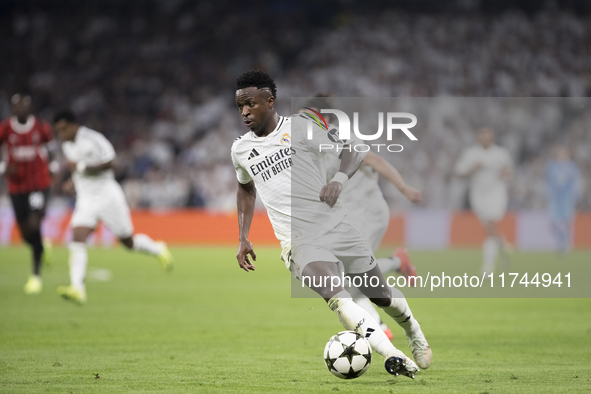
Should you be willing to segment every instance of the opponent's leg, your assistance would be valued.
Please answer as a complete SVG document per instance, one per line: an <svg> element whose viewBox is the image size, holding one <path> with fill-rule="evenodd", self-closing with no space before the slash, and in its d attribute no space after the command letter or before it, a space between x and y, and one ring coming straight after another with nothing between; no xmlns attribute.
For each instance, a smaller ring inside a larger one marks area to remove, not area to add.
<svg viewBox="0 0 591 394"><path fill-rule="evenodd" d="M327 301L329 308L336 313L344 329L356 331L367 339L374 350L386 358L386 369L393 375L403 374L414 379L414 373L418 372L416 365L401 352L394 347L376 321L362 308L353 301L349 293L345 291L342 285L332 286L330 278L334 277L341 278L337 262L313 262L306 265L302 273L302 278L310 278L308 283L310 288L316 292ZM328 281L328 286L324 284Z"/></svg>
<svg viewBox="0 0 591 394"><path fill-rule="evenodd" d="M376 286L370 287L361 287L360 289L373 302L384 310L403 330L406 336L412 351L415 361L419 367L425 369L430 366L432 358L432 352L430 347L424 336L419 324L414 317L402 293L396 289L390 289L387 284L379 267L377 266L362 274L354 274L357 275L366 275L370 278L375 277L375 282ZM367 283L372 283L372 279L364 282Z"/></svg>
<svg viewBox="0 0 591 394"><path fill-rule="evenodd" d="M376 259L376 262L381 269L384 273L395 271L395 272L399 272L401 268L401 262L400 258L396 256L395 252L390 256L392 257L380 258Z"/></svg>
<svg viewBox="0 0 591 394"><path fill-rule="evenodd" d="M43 213L39 211L32 211L29 216L28 221L28 241L32 247L33 251L33 256L34 266L33 271L35 275L40 275L42 256L44 252L44 248L41 233L41 226L43 217Z"/></svg>
<svg viewBox="0 0 591 394"><path fill-rule="evenodd" d="M155 242L152 238L145 234L136 234L130 237L120 238L120 240L124 246L131 250L152 255L157 257L163 269L171 271L173 267L173 258L165 242Z"/></svg>
<svg viewBox="0 0 591 394"><path fill-rule="evenodd" d="M24 290L27 294L36 294L40 293L42 289L41 268L41 259L43 252L43 245L42 243L40 229L32 226L29 223L20 225L22 237L31 246L32 252L32 274L25 285Z"/></svg>
<svg viewBox="0 0 591 394"><path fill-rule="evenodd" d="M71 286L59 286L57 291L63 298L74 302L81 305L85 303L87 299L84 282L85 278L88 259L86 244L86 240L90 234L95 230L87 227L75 227L73 230L73 240L69 245L69 258L70 276Z"/></svg>
<svg viewBox="0 0 591 394"><path fill-rule="evenodd" d="M45 249L41 234L41 227L45 212L48 194L48 189L43 191L34 191L30 193L15 196L13 202L17 219L23 238L32 248L33 274L29 279L24 289L27 294L36 294L40 292L42 288L42 284L40 272L42 263L45 256Z"/></svg>
<svg viewBox="0 0 591 394"><path fill-rule="evenodd" d="M415 286L415 279L410 277L416 277L417 273L415 268L411 262L406 249L402 248L397 248L392 254L390 258L381 258L376 260L377 263L382 273L386 273L391 271L395 271L401 275L408 279L408 284L411 288Z"/></svg>
<svg viewBox="0 0 591 394"><path fill-rule="evenodd" d="M40 274L41 268L41 256L43 252L43 246L42 244L40 230L34 226L34 220L30 220L27 217L27 220L18 221L19 228L24 241L31 247L32 253L32 274L24 287L25 294L37 294L41 292L42 288L42 282Z"/></svg>

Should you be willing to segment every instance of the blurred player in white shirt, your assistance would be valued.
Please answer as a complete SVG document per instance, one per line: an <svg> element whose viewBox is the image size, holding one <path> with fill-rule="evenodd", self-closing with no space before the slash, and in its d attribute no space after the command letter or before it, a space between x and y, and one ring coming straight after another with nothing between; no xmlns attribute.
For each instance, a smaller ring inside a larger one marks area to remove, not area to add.
<svg viewBox="0 0 591 394"><path fill-rule="evenodd" d="M365 155L363 163L359 169L343 187L340 197L341 201L349 211L349 216L368 241L374 253L378 250L390 222L390 210L379 186L378 182L380 174L395 186L410 202L419 203L423 197L420 190L406 184L399 172L387 160L375 153L370 151ZM375 260L383 273L394 271L406 277L417 276L416 270L404 248L397 248L389 258L380 258ZM356 303L364 308L380 325L390 340L393 338L392 330L382 321L378 312L371 301L355 288L348 289ZM299 112L310 112L314 110L318 113L322 109L333 108L326 97L318 96L306 102L306 107L302 108ZM337 173L340 162L338 158L331 156L327 156L327 178L330 179ZM331 124L332 114L322 114L327 121L329 129L337 129ZM414 280L411 279L410 286L414 286ZM364 143L361 141L357 141L353 143Z"/></svg>
<svg viewBox="0 0 591 394"><path fill-rule="evenodd" d="M54 115L54 126L59 138L63 141L62 148L69 168L72 172L72 180L66 183L66 188L75 189L77 195L75 208L71 221L73 232L73 241L69 244L70 255L69 260L71 285L58 287L58 293L66 299L81 304L86 303L86 292L84 282L88 257L86 247L86 240L95 229L99 221L112 231L127 248L156 256L165 270L172 270L173 259L164 242L156 242L144 234L134 234L129 208L120 185L114 179L113 164L116 154L112 144L100 133L79 124L74 114L69 109Z"/></svg>
<svg viewBox="0 0 591 394"><path fill-rule="evenodd" d="M498 229L498 224L506 214L508 200L508 194L506 182L512 175L513 169L513 162L507 149L494 144L495 133L491 128L483 127L477 133L478 144L465 150L455 166L455 174L469 179L469 200L472 209L484 226L487 236L482 246L483 259L482 272L490 273L494 271L496 260L500 250L506 257L507 247L507 242Z"/></svg>

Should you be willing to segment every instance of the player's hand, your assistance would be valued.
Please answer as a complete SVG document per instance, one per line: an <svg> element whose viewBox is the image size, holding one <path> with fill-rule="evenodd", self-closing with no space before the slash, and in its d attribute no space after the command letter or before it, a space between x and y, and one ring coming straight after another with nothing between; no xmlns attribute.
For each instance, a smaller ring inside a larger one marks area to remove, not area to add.
<svg viewBox="0 0 591 394"><path fill-rule="evenodd" d="M422 192L419 190L411 186L407 186L403 191L404 196L410 201L413 203L417 204L421 202L422 200Z"/></svg>
<svg viewBox="0 0 591 394"><path fill-rule="evenodd" d="M483 166L482 162L476 162L473 166L471 170L471 173L473 173L481 169Z"/></svg>
<svg viewBox="0 0 591 394"><path fill-rule="evenodd" d="M238 252L236 257L238 261L240 267L247 272L255 270L255 265L251 262L250 257L254 261L256 261L256 255L253 249L252 243L247 239L240 241L239 246Z"/></svg>
<svg viewBox="0 0 591 394"><path fill-rule="evenodd" d="M71 178L67 180L62 184L62 191L67 194L71 195L75 194L75 187L73 182Z"/></svg>
<svg viewBox="0 0 591 394"><path fill-rule="evenodd" d="M339 182L331 182L327 185L323 186L320 193L320 201L326 202L328 206L332 208L335 205L342 190L343 185Z"/></svg>
<svg viewBox="0 0 591 394"><path fill-rule="evenodd" d="M75 172L77 168L77 163L75 162L68 161L66 162L66 166L71 172Z"/></svg>

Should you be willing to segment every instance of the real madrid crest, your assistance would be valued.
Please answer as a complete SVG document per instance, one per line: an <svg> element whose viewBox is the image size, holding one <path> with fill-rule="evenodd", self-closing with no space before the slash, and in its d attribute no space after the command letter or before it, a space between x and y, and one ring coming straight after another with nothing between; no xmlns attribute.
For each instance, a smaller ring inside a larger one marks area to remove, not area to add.
<svg viewBox="0 0 591 394"><path fill-rule="evenodd" d="M288 133L286 133L282 135L281 139L281 143L284 145L290 145L290 134Z"/></svg>

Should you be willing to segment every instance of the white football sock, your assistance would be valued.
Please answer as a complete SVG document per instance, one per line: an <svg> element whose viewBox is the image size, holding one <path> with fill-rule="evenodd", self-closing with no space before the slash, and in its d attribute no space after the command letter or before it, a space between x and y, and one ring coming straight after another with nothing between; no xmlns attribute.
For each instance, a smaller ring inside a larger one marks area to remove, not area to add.
<svg viewBox="0 0 591 394"><path fill-rule="evenodd" d="M86 244L81 242L73 242L69 244L69 259L70 275L71 285L76 289L85 291L85 286L84 282L86 271L88 258L87 253Z"/></svg>
<svg viewBox="0 0 591 394"><path fill-rule="evenodd" d="M357 298L354 298L353 301L358 305L364 309L376 322L381 323L381 318L373 303L366 297L361 297Z"/></svg>
<svg viewBox="0 0 591 394"><path fill-rule="evenodd" d="M396 349L388 339L386 335L375 320L362 308L354 302L348 292L342 291L328 301L328 307L336 313L341 323L346 330L351 330L356 331L365 337L369 342L374 351L387 358Z"/></svg>
<svg viewBox="0 0 591 394"><path fill-rule="evenodd" d="M146 234L135 234L133 237L133 250L150 254L155 255L159 255L162 251L162 246L156 242Z"/></svg>
<svg viewBox="0 0 591 394"><path fill-rule="evenodd" d="M484 242L482 246L483 262L482 268L482 272L491 273L494 271L496 261L499 250L499 239L495 237L487 237Z"/></svg>
<svg viewBox="0 0 591 394"><path fill-rule="evenodd" d="M384 273L394 271L399 271L401 267L401 261L399 257L396 257L392 258L383 258L377 259L377 263L381 270L383 274Z"/></svg>
<svg viewBox="0 0 591 394"><path fill-rule="evenodd" d="M407 337L411 334L412 330L420 326L419 325L415 318L414 318L406 300L400 292L400 298L392 298L391 304L387 307L381 307L385 312L394 319L399 326L402 327Z"/></svg>

